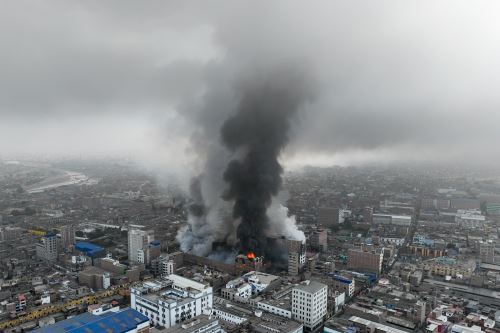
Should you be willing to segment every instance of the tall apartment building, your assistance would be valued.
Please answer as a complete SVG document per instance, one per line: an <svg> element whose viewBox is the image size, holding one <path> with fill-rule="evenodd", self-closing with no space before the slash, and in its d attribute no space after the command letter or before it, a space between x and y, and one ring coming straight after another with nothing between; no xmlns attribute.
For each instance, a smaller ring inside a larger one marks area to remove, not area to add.
<svg viewBox="0 0 500 333"><path fill-rule="evenodd" d="M305 332L315 332L321 329L324 318L327 312L327 296L328 289L327 285L314 281L304 281L303 283L293 288L292 293L292 318L303 323Z"/></svg>
<svg viewBox="0 0 500 333"><path fill-rule="evenodd" d="M61 244L62 248L67 248L72 246L75 242L75 229L73 225L65 225L60 228L61 240Z"/></svg>
<svg viewBox="0 0 500 333"><path fill-rule="evenodd" d="M479 247L480 257L481 261L485 263L494 263L495 261L495 245L492 241L488 241L484 242L484 241L479 243Z"/></svg>
<svg viewBox="0 0 500 333"><path fill-rule="evenodd" d="M286 240L288 253L288 271L289 275L293 276L297 276L306 263L306 248L305 244L301 241L295 240Z"/></svg>
<svg viewBox="0 0 500 333"><path fill-rule="evenodd" d="M334 226L339 224L339 216L340 212L339 208L327 207L320 207L318 210L318 218L317 222L323 226L326 227Z"/></svg>
<svg viewBox="0 0 500 333"><path fill-rule="evenodd" d="M373 208L371 207L365 207L363 210L363 222L372 224L371 223L373 222Z"/></svg>
<svg viewBox="0 0 500 333"><path fill-rule="evenodd" d="M327 239L327 231L328 230L319 228L311 233L309 243L312 248L321 251L326 251L328 246Z"/></svg>
<svg viewBox="0 0 500 333"><path fill-rule="evenodd" d="M160 241L154 240L150 242L142 249L138 250L138 262L146 264L148 266L150 266L153 260L157 258L161 255L161 246Z"/></svg>
<svg viewBox="0 0 500 333"><path fill-rule="evenodd" d="M152 281L147 281L131 287L131 307L148 317L153 325L163 326L167 328L183 323L210 310L213 305L213 287L173 274L164 279Z"/></svg>
<svg viewBox="0 0 500 333"><path fill-rule="evenodd" d="M39 243L36 244L36 254L38 258L45 260L51 261L55 261L58 255L57 240L57 235L52 233L42 236Z"/></svg>
<svg viewBox="0 0 500 333"><path fill-rule="evenodd" d="M150 243L154 241L154 231L152 230L132 229L128 231L128 255L129 263L134 264L147 262L147 256L145 253L148 248Z"/></svg>
<svg viewBox="0 0 500 333"><path fill-rule="evenodd" d="M151 263L151 267L153 271L153 273L155 277L165 277L169 275L174 274L176 267L176 265L173 259L168 255L160 255L159 257L152 260Z"/></svg>
<svg viewBox="0 0 500 333"><path fill-rule="evenodd" d="M348 269L351 269L362 272L368 272L373 273L380 274L382 270L383 259L384 253L383 248L381 249L370 250L365 248L359 249L348 249L348 261L347 263Z"/></svg>

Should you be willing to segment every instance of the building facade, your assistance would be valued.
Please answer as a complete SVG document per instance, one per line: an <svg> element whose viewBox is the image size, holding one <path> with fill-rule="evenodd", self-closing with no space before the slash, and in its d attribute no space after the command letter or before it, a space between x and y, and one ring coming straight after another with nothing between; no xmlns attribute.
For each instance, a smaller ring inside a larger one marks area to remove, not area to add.
<svg viewBox="0 0 500 333"><path fill-rule="evenodd" d="M328 246L327 240L328 234L327 236L327 231L326 229L318 228L318 229L311 233L309 243L311 247L312 248L316 250L322 251L326 251Z"/></svg>
<svg viewBox="0 0 500 333"><path fill-rule="evenodd" d="M348 268L351 269L362 272L367 272L379 274L381 273L383 261L383 254L384 252L382 247L382 250L353 249L348 249Z"/></svg>
<svg viewBox="0 0 500 333"><path fill-rule="evenodd" d="M330 290L332 295L335 291L344 292L345 292L346 296L349 298L353 297L355 290L355 281L354 279L338 275L332 275L331 277L329 290Z"/></svg>
<svg viewBox="0 0 500 333"><path fill-rule="evenodd" d="M379 214L373 214L373 224L390 225L409 227L410 226L412 221L412 217L411 216L403 215L399 215Z"/></svg>
<svg viewBox="0 0 500 333"><path fill-rule="evenodd" d="M213 304L213 294L212 287L206 285L187 278L173 274L164 279L152 281L147 281L131 287L131 307L148 317L151 323L156 326L171 327L182 323L202 314L204 310L209 312Z"/></svg>
<svg viewBox="0 0 500 333"><path fill-rule="evenodd" d="M37 257L43 260L53 261L57 260L58 253L57 240L57 234L47 234L41 238L39 243L36 244L36 253Z"/></svg>
<svg viewBox="0 0 500 333"><path fill-rule="evenodd" d="M329 227L340 224L339 223L339 216L340 212L339 208L329 207L320 207L318 210L318 217L317 221L319 225L320 224L325 227Z"/></svg>
<svg viewBox="0 0 500 333"><path fill-rule="evenodd" d="M61 227L60 229L61 239L61 247L65 249L70 247L74 245L75 243L75 230L74 226L70 224L71 225L66 225Z"/></svg>
<svg viewBox="0 0 500 333"><path fill-rule="evenodd" d="M150 243L154 241L154 231L152 230L132 229L128 231L128 254L129 262L133 264L141 263L145 263L147 260L147 255L145 252L148 250Z"/></svg>
<svg viewBox="0 0 500 333"><path fill-rule="evenodd" d="M302 323L303 323L305 331L312 332L318 331L322 326L324 318L327 312L327 296L328 289L327 285L314 281L304 281L303 283L293 288L292 293L292 318Z"/></svg>
<svg viewBox="0 0 500 333"><path fill-rule="evenodd" d="M216 333L223 332L217 318L207 315L200 315L189 320L179 325L163 330L158 332L165 333Z"/></svg>

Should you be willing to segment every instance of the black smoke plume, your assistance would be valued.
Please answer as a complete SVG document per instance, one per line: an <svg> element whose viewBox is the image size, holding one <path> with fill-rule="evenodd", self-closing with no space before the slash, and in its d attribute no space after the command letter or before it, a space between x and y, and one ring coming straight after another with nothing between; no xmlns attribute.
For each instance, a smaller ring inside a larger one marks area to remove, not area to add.
<svg viewBox="0 0 500 333"><path fill-rule="evenodd" d="M221 135L224 145L239 157L230 161L223 175L224 180L228 183L228 187L223 196L225 200L233 202L233 218L241 221L237 229L237 237L239 241L239 251L243 253L252 251L259 255L272 256L272 251L268 247L267 232L270 227L270 221L266 211L282 187L282 177L283 169L279 161L280 154L288 142L292 116L297 112L310 93L302 72L287 70L277 71L273 76L269 72L263 79L253 80L243 85L242 94L236 113L225 121L221 129Z"/></svg>

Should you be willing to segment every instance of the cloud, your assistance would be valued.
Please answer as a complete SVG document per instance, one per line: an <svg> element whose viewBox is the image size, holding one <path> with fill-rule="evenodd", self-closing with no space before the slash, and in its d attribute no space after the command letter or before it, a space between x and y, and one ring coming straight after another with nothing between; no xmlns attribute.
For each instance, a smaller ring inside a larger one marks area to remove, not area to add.
<svg viewBox="0 0 500 333"><path fill-rule="evenodd" d="M402 159L459 161L466 156L483 163L500 160L500 153L491 149L500 139L496 126L500 119L498 88L500 81L500 24L495 15L500 8L496 1L421 1L394 2L390 1L316 1L312 3L289 1L258 2L252 1L191 4L184 1L153 1L139 4L132 1L17 1L5 1L0 17L0 42L3 48L0 69L0 154L47 151L64 153L72 151L132 154L143 160L153 161L161 153L166 165L174 166L183 154L183 166L190 160L203 160L203 152L220 142L219 128L234 110L238 97L235 83L251 74L291 62L306 64L318 84L315 98L298 113L294 120L290 144L283 158L289 165L341 163Z"/></svg>

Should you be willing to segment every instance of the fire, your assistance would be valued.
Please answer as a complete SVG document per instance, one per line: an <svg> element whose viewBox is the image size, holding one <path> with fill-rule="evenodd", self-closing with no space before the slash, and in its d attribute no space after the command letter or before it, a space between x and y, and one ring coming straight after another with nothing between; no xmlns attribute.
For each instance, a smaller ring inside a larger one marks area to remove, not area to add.
<svg viewBox="0 0 500 333"><path fill-rule="evenodd" d="M253 261L256 257L256 255L252 252L251 251L247 253L247 257L248 259Z"/></svg>

